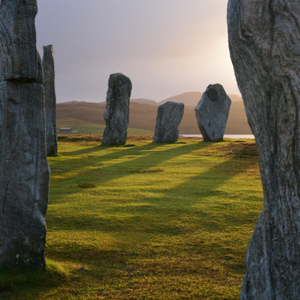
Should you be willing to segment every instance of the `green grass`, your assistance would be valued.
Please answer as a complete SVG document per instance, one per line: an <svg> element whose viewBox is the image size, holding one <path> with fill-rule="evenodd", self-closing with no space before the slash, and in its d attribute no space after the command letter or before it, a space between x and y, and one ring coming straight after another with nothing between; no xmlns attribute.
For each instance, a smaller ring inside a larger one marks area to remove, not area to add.
<svg viewBox="0 0 300 300"><path fill-rule="evenodd" d="M227 140L219 143L210 143L189 139L182 139L172 144L154 144L149 140L136 139L128 142L136 146L105 147L94 141L59 141L59 155L49 158L52 173L49 205L46 220L48 228L46 249L47 269L37 271L25 269L5 270L0 272L0 299L16 299L155 299L168 300L181 299L238 299L244 272L245 252L258 217L263 208L263 195L260 181L258 159L254 141Z"/></svg>
<svg viewBox="0 0 300 300"><path fill-rule="evenodd" d="M71 127L72 131L76 131L76 133L81 134L102 135L103 135L104 130L106 125L102 125L84 121L73 118L65 118L63 119L58 119L57 122L57 129L59 134L59 129L62 127ZM127 131L128 135L152 136L153 136L154 132L146 130L132 128L128 128Z"/></svg>

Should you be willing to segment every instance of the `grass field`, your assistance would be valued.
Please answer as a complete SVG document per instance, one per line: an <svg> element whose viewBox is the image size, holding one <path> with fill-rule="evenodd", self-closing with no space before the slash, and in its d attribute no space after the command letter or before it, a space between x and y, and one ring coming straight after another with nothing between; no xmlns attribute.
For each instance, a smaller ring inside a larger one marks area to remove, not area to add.
<svg viewBox="0 0 300 300"><path fill-rule="evenodd" d="M104 130L106 125L102 125L84 121L73 118L65 118L63 119L58 119L56 124L58 132L59 134L59 129L62 127L71 127L72 131L76 131L75 135L76 134L82 134L99 135L103 135ZM127 131L128 135L152 136L153 136L154 132L146 130L133 128L128 128Z"/></svg>
<svg viewBox="0 0 300 300"><path fill-rule="evenodd" d="M155 299L167 300L182 299L238 299L245 270L244 265L246 249L263 205L257 151L253 140L228 140L217 143L209 143L193 139L181 139L175 144L152 144L150 138L132 137L128 142L132 147L99 146L99 141L88 141L65 137L59 141L59 155L49 158L51 169L51 187L49 205L46 220L48 228L46 249L47 269L37 271L26 269L0 271L0 299L122 299L126 300Z"/></svg>

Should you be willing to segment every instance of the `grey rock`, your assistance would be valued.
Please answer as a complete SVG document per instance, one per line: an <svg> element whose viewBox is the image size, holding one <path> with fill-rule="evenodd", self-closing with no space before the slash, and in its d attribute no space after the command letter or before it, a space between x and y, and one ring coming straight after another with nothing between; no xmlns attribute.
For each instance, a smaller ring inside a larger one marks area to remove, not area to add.
<svg viewBox="0 0 300 300"><path fill-rule="evenodd" d="M54 60L53 45L43 47L44 52L43 59L44 84L45 102L46 127L46 139L47 155L53 155L57 153L57 141L56 118L56 103L55 80L55 67Z"/></svg>
<svg viewBox="0 0 300 300"><path fill-rule="evenodd" d="M107 102L105 111L104 112L104 116L106 127L104 131L103 136L102 144L113 145L121 145L126 143L127 135L127 131L129 120L129 108L131 92L132 88L132 84L129 78L124 75L120 73L110 74L110 76L108 84L109 88L107 93L106 102Z"/></svg>
<svg viewBox="0 0 300 300"><path fill-rule="evenodd" d="M228 118L231 102L230 98L227 95L222 85L218 84L209 85L195 109L195 112L199 128L203 137L205 141L213 141L223 139Z"/></svg>
<svg viewBox="0 0 300 300"><path fill-rule="evenodd" d="M6 267L12 267L18 264L36 267L45 267L44 251L46 236L45 216L48 204L49 182L50 172L46 155L45 130L45 115L43 79L41 60L35 45L36 40L34 20L37 10L36 1L28 0L7 0L1 2L0 11L0 50L2 54L0 58L0 188L0 269Z"/></svg>
<svg viewBox="0 0 300 300"><path fill-rule="evenodd" d="M46 233L45 216L47 208L49 184L49 168L46 157L44 108L43 85L36 83L24 83L7 81L0 83L0 195L0 268L13 266L19 263L39 267L45 267L44 252L45 239Z"/></svg>
<svg viewBox="0 0 300 300"><path fill-rule="evenodd" d="M240 300L294 300L299 299L300 289L300 177L299 169L300 155L300 59L300 28L299 24L300 14L300 2L295 0L230 0L228 4L228 28L230 52L239 88L242 94L249 123L255 137L259 155L261 177L264 194L264 209L259 219L248 247L246 259L246 274L243 282Z"/></svg>
<svg viewBox="0 0 300 300"><path fill-rule="evenodd" d="M184 103L177 103L169 101L164 104L158 107L156 122L155 132L153 142L169 143L176 142L179 137L179 132L178 127L182 119L184 111Z"/></svg>
<svg viewBox="0 0 300 300"><path fill-rule="evenodd" d="M0 38L1 68L1 74L0 81L6 80L31 81L42 83L43 78L41 62L36 45L36 40L35 17L37 13L37 0L7 0L1 2L0 11Z"/></svg>

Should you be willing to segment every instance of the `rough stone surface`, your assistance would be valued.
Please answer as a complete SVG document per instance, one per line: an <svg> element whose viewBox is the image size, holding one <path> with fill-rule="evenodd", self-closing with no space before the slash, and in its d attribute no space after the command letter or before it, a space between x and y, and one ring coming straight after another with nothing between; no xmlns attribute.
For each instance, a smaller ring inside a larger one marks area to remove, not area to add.
<svg viewBox="0 0 300 300"><path fill-rule="evenodd" d="M115 73L110 76L108 84L109 88L107 94L106 102L107 102L106 108L104 112L104 116L106 127L104 131L102 144L113 145L121 145L126 143L127 135L127 129L129 121L129 108L132 85L130 79L124 75L120 73Z"/></svg>
<svg viewBox="0 0 300 300"><path fill-rule="evenodd" d="M184 111L184 103L177 103L169 101L162 105L158 107L156 122L155 132L153 142L171 143L177 141L179 137L179 132L178 127L182 119Z"/></svg>
<svg viewBox="0 0 300 300"><path fill-rule="evenodd" d="M36 1L26 0L19 1L15 0L1 1L0 12L0 34L2 55L0 55L0 103L0 268L14 266L18 264L39 267L45 267L44 251L46 232L45 215L47 210L50 172L46 156L44 100L43 75L40 57L35 47L31 47L36 41L35 35L34 18L37 11ZM7 41L11 39L11 45Z"/></svg>
<svg viewBox="0 0 300 300"><path fill-rule="evenodd" d="M37 0L6 0L1 2L0 9L0 43L1 65L1 74L0 81L7 80L29 81L42 82L43 78L41 62L36 45L36 40L35 17L37 13Z"/></svg>
<svg viewBox="0 0 300 300"><path fill-rule="evenodd" d="M230 0L228 4L228 27L230 51L238 84L244 100L248 120L256 140L259 156L261 177L264 194L264 209L256 226L247 251L246 262L246 275L243 282L240 300L294 300L299 299L300 291L300 171L300 59L300 2L295 0Z"/></svg>
<svg viewBox="0 0 300 300"><path fill-rule="evenodd" d="M195 109L196 116L199 128L203 137L205 141L211 141L223 139L228 118L231 102L230 98L227 95L222 85L218 84L209 85Z"/></svg>
<svg viewBox="0 0 300 300"><path fill-rule="evenodd" d="M45 102L46 127L46 139L47 155L53 155L57 153L57 141L56 118L56 104L55 81L55 67L54 60L53 45L43 47L44 52L43 59L44 84Z"/></svg>

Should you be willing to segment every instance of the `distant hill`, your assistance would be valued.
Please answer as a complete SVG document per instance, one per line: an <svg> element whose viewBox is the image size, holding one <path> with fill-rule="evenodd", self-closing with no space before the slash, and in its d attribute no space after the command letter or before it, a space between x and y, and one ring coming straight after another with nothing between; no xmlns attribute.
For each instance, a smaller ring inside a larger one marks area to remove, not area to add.
<svg viewBox="0 0 300 300"><path fill-rule="evenodd" d="M142 98L138 98L136 99L132 99L130 100L131 104L133 102L141 104L156 105L157 105L157 102L155 100L151 100Z"/></svg>
<svg viewBox="0 0 300 300"><path fill-rule="evenodd" d="M189 106L196 107L199 101L200 101L203 94L200 92L189 92L171 97L168 98L159 102L154 101L156 100L152 100L141 98L135 99L131 99L131 102L139 103L140 104L157 105L161 105L169 101L180 103L184 103L186 105L184 106ZM243 101L242 100L240 96L232 94L233 95L228 95L232 101L233 102Z"/></svg>
<svg viewBox="0 0 300 300"><path fill-rule="evenodd" d="M158 101L158 105L161 105L169 101L181 103L183 103L187 106L189 106L196 107L202 96L202 93L200 92L188 92L186 93L185 93L171 97L168 98L159 102Z"/></svg>
<svg viewBox="0 0 300 300"><path fill-rule="evenodd" d="M238 101L242 102L243 100L240 96L233 94L229 95L228 95L232 102L240 102Z"/></svg>
<svg viewBox="0 0 300 300"><path fill-rule="evenodd" d="M137 99L131 100L130 107L130 112L129 127L154 132L156 119L157 110L158 106L167 101L181 102L185 103L185 109L183 118L179 128L180 134L201 134L198 127L194 109L201 97L201 93L197 92L191 92L172 97L164 100L158 103L153 100L141 99ZM105 125L103 114L106 106L106 102L94 103L72 101L67 103L57 103L57 120L71 118L87 122L101 125ZM236 95L229 95L232 101L229 117L225 133L230 134L252 134L248 124L242 99ZM143 101L147 104L138 103Z"/></svg>
<svg viewBox="0 0 300 300"><path fill-rule="evenodd" d="M228 134L242 133L247 134L252 134L252 132L248 124L247 117L246 115L243 101L232 101L232 103L230 109L229 116L225 132ZM230 97L231 99L231 94Z"/></svg>

